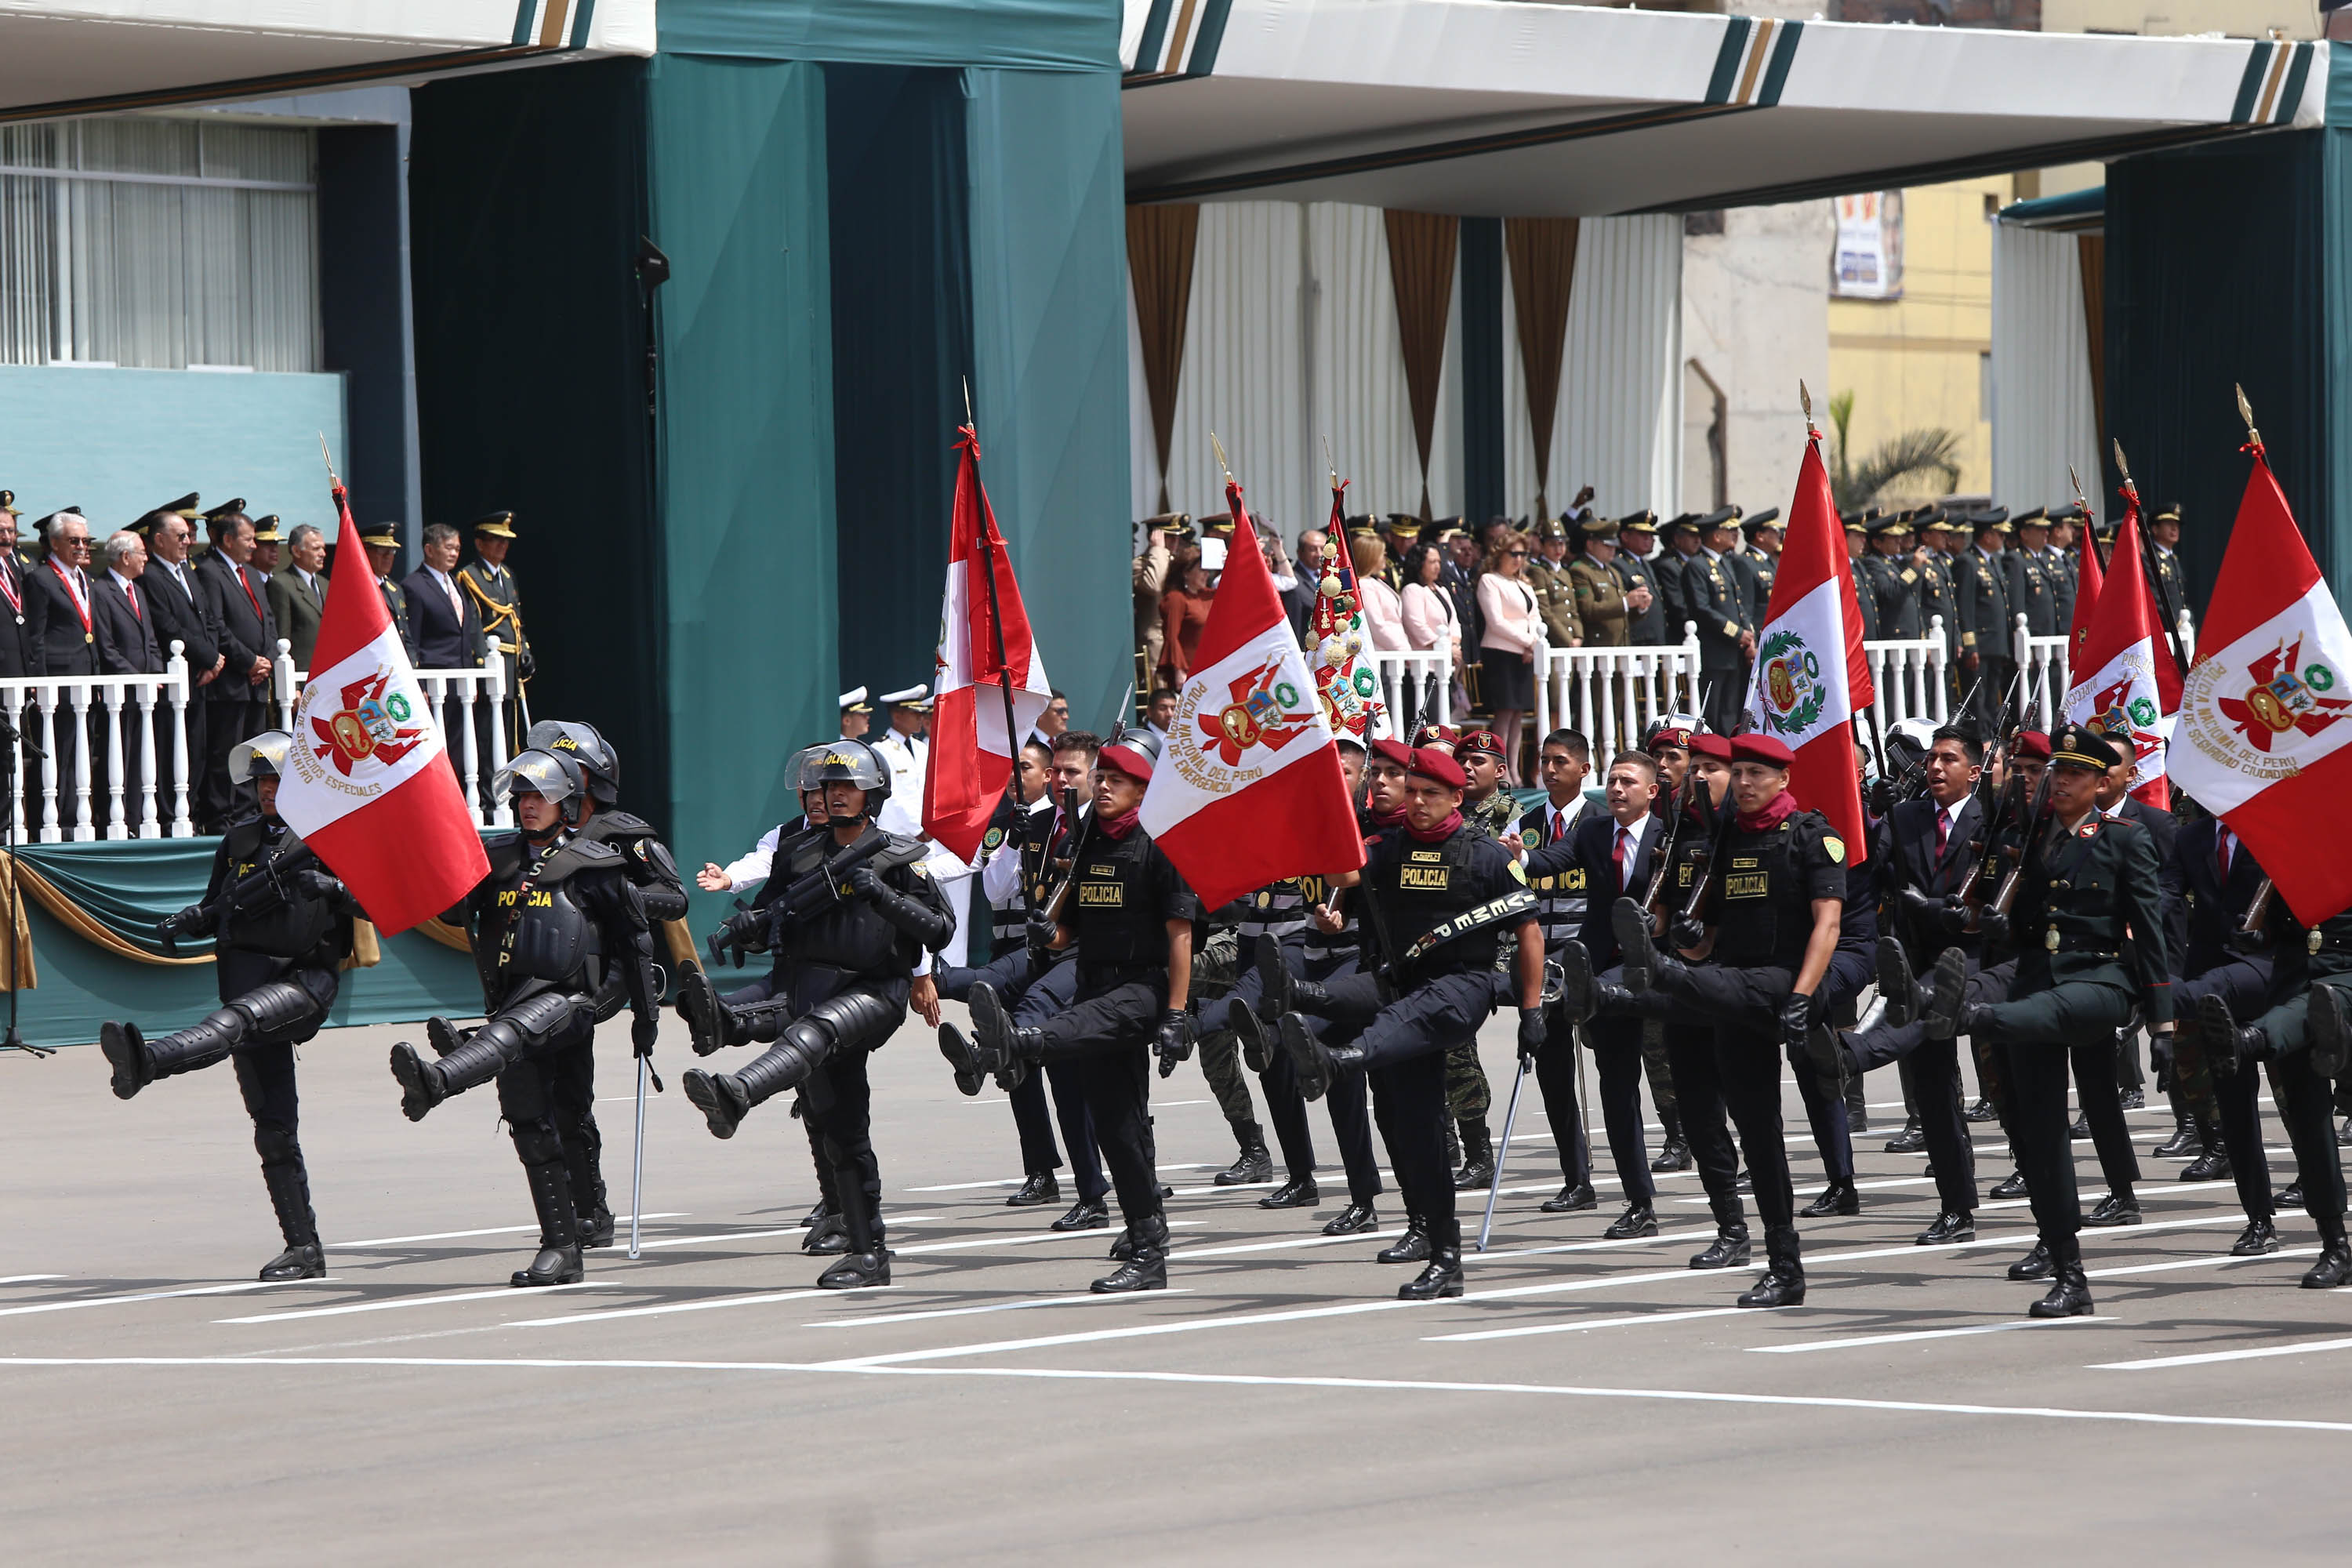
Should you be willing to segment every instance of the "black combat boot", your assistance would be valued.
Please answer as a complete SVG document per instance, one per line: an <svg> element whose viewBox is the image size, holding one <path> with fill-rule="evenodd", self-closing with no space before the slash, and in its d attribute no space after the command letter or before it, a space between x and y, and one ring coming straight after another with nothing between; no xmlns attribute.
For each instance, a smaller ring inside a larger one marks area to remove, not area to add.
<svg viewBox="0 0 2352 1568"><path fill-rule="evenodd" d="M2214 1077L2230 1077L2239 1071L2241 1062L2266 1060L2272 1055L2267 1038L2259 1028L2238 1026L2226 998L2215 993L2200 997L2198 1005L2198 1028L2205 1046L2208 1067Z"/></svg>
<svg viewBox="0 0 2352 1568"><path fill-rule="evenodd" d="M1612 930L1619 943L1624 987L1636 997L1654 990L1675 994L1686 990L1687 967L1681 959L1657 946L1651 934L1648 916L1633 899L1620 898L1612 909Z"/></svg>
<svg viewBox="0 0 2352 1568"><path fill-rule="evenodd" d="M511 1027L494 1022L470 1033L436 1060L426 1061L409 1042L402 1041L391 1048L391 1071L402 1088L402 1111L411 1121L421 1121L430 1110L456 1094L495 1079L520 1053L521 1042ZM446 1029L446 1020L428 1020L428 1038L433 1037L432 1024L438 1023Z"/></svg>
<svg viewBox="0 0 2352 1568"><path fill-rule="evenodd" d="M1362 1052L1353 1045L1331 1048L1312 1036L1297 1013L1284 1013L1279 1026L1283 1047L1290 1058L1302 1097L1310 1101L1321 1099L1341 1070L1362 1064Z"/></svg>
<svg viewBox="0 0 2352 1568"><path fill-rule="evenodd" d="M1603 1232L1604 1239L1614 1240L1655 1237L1660 1230L1653 1207L1645 1204L1629 1203L1625 1209Z"/></svg>
<svg viewBox="0 0 2352 1568"><path fill-rule="evenodd" d="M1975 1240L1975 1229L1972 1214L1967 1211L1947 1211L1939 1214L1932 1225L1915 1237L1915 1245L1927 1247L1957 1244Z"/></svg>
<svg viewBox="0 0 2352 1568"><path fill-rule="evenodd" d="M2202 1151L2211 1147L2197 1120L2186 1108L2175 1108L2176 1125L2172 1134L2150 1151L2155 1157L2169 1159L2194 1159Z"/></svg>
<svg viewBox="0 0 2352 1568"><path fill-rule="evenodd" d="M1316 1016L1323 1016L1329 1005L1328 992L1323 984L1297 976L1288 968L1280 942L1269 933L1259 935L1255 956L1263 985L1256 1011L1261 1021L1271 1026L1283 1013L1295 1011Z"/></svg>
<svg viewBox="0 0 2352 1568"><path fill-rule="evenodd" d="M2029 1316L2037 1320L2092 1315L2094 1308L2076 1237L2068 1236L2050 1244L2049 1249L2053 1268L2053 1283L2047 1295L2029 1308Z"/></svg>
<svg viewBox="0 0 2352 1568"><path fill-rule="evenodd" d="M2011 1173L1990 1189L1990 1199L2003 1201L2027 1196L2028 1186L2021 1167L2013 1167Z"/></svg>
<svg viewBox="0 0 2352 1568"><path fill-rule="evenodd" d="M1223 1186L1263 1184L1273 1180L1271 1157L1260 1125L1253 1121L1231 1124L1239 1151L1236 1160L1227 1168L1215 1173L1212 1179L1213 1185Z"/></svg>
<svg viewBox="0 0 2352 1568"><path fill-rule="evenodd" d="M2299 1281L2304 1289L2336 1289L2352 1281L2352 1243L2348 1243L2343 1216L2314 1215L2321 1236L2323 1249L2320 1258Z"/></svg>
<svg viewBox="0 0 2352 1568"><path fill-rule="evenodd" d="M1756 1285L1737 1299L1737 1305L1745 1308L1771 1308L1801 1305L1805 1299L1806 1283L1801 1265L1798 1233L1793 1226L1773 1226L1767 1229L1768 1269Z"/></svg>
<svg viewBox="0 0 2352 1568"><path fill-rule="evenodd" d="M1251 1073L1263 1074L1270 1068L1272 1050L1277 1048L1270 1036L1268 1026L1241 997L1234 997L1228 1002L1226 1012L1227 1027L1238 1038L1243 1063Z"/></svg>
<svg viewBox="0 0 2352 1568"><path fill-rule="evenodd" d="M2081 1222L2086 1226L2102 1228L2140 1225L2144 1217L2135 1195L2128 1187L2118 1187L2104 1198Z"/></svg>
<svg viewBox="0 0 2352 1568"><path fill-rule="evenodd" d="M2307 1022L2311 1067L2325 1079L2333 1079L2341 1076L2352 1059L2352 1016L2348 1016L2345 992L2337 986L2315 984L2308 988Z"/></svg>
<svg viewBox="0 0 2352 1568"><path fill-rule="evenodd" d="M257 1127L255 1140L265 1184L286 1245L284 1250L262 1268L257 1278L265 1282L324 1278L326 1269L318 1237L301 1152L294 1136L273 1127Z"/></svg>
<svg viewBox="0 0 2352 1568"><path fill-rule="evenodd" d="M1108 1276L1093 1281L1089 1289L1095 1294L1128 1293L1166 1288L1166 1253L1169 1233L1164 1215L1157 1213L1138 1217L1129 1227L1129 1252L1118 1268Z"/></svg>
<svg viewBox="0 0 2352 1568"><path fill-rule="evenodd" d="M1454 1184L1457 1190L1482 1189L1491 1185L1496 1176L1491 1135L1487 1124L1482 1120L1463 1121L1460 1125L1465 1150L1465 1163L1454 1175Z"/></svg>
<svg viewBox="0 0 2352 1568"><path fill-rule="evenodd" d="M1570 940L1561 946L1555 960L1561 971L1559 1005L1562 1015L1572 1023L1588 1022L1594 1013L1596 978L1593 973L1589 953L1580 942Z"/></svg>
<svg viewBox="0 0 2352 1568"><path fill-rule="evenodd" d="M1048 1229L1057 1232L1069 1232L1090 1228L1100 1228L1108 1226L1108 1206L1105 1199L1099 1196L1092 1200L1080 1199L1064 1215L1051 1223Z"/></svg>
<svg viewBox="0 0 2352 1568"><path fill-rule="evenodd" d="M1263 1209L1284 1209L1298 1207L1314 1207L1319 1205L1319 1186L1311 1173L1303 1176L1292 1176L1274 1191L1257 1200L1257 1206Z"/></svg>
<svg viewBox="0 0 2352 1568"><path fill-rule="evenodd" d="M1426 1261L1431 1255L1431 1239L1428 1225L1420 1215L1409 1214L1406 1231L1397 1241L1376 1254L1376 1261L1382 1264L1395 1264Z"/></svg>
<svg viewBox="0 0 2352 1568"><path fill-rule="evenodd" d="M1963 1015L1968 1011L1965 1002L1966 973L1965 956L1958 948L1948 949L1937 960L1932 973L1932 992L1920 1016L1926 1039L1948 1040L1969 1031Z"/></svg>
<svg viewBox="0 0 2352 1568"><path fill-rule="evenodd" d="M1717 1235L1707 1247L1687 1260L1691 1269L1717 1269L1748 1265L1751 1256L1751 1241L1749 1230L1744 1220L1734 1220L1727 1224L1719 1224Z"/></svg>
<svg viewBox="0 0 2352 1568"><path fill-rule="evenodd" d="M1014 1026L995 989L985 982L973 984L966 1001L974 1025L967 1058L958 1066L959 1074L994 1075L1008 1092L1025 1079L1028 1064L1043 1060L1041 1030ZM948 1036L940 1036L943 1052L949 1047Z"/></svg>
<svg viewBox="0 0 2352 1568"><path fill-rule="evenodd" d="M1884 1144L1884 1151L1890 1153L1916 1153L1926 1148L1927 1141L1921 1120L1917 1115L1907 1116L1902 1129Z"/></svg>
<svg viewBox="0 0 2352 1568"><path fill-rule="evenodd" d="M814 1019L802 1019L787 1026L777 1042L736 1074L712 1074L698 1068L687 1070L681 1083L688 1100L704 1112L710 1131L719 1139L730 1138L751 1109L806 1081L830 1055L835 1041L826 1028Z"/></svg>
<svg viewBox="0 0 2352 1568"><path fill-rule="evenodd" d="M111 1068L111 1088L118 1098L128 1100L152 1080L208 1068L226 1058L247 1034L247 1021L243 1014L224 1006L188 1027L146 1042L134 1024L102 1024L100 1046Z"/></svg>
<svg viewBox="0 0 2352 1568"><path fill-rule="evenodd" d="M1662 1131L1661 1151L1650 1163L1651 1171L1659 1174L1690 1170L1693 1160L1676 1107L1658 1107L1658 1115Z"/></svg>
<svg viewBox="0 0 2352 1568"><path fill-rule="evenodd" d="M1906 951L1899 940L1882 934L1876 952L1876 984L1878 994L1886 1006L1881 1023L1887 1027L1904 1027L1918 1017L1918 990L1915 973Z"/></svg>
<svg viewBox="0 0 2352 1568"><path fill-rule="evenodd" d="M1398 1298L1404 1300L1425 1300L1461 1297L1464 1291L1459 1221L1448 1226L1446 1235L1441 1237L1433 1234L1427 1266L1419 1277L1399 1288Z"/></svg>
<svg viewBox="0 0 2352 1568"><path fill-rule="evenodd" d="M843 1215L836 1210L829 1208L807 1229L802 1243L804 1253L819 1256L839 1255L849 1250L848 1232Z"/></svg>
<svg viewBox="0 0 2352 1568"><path fill-rule="evenodd" d="M2039 1239L2025 1257L2009 1267L2007 1278L2016 1281L2032 1281L2050 1278L2054 1270L2053 1256L2047 1243Z"/></svg>
<svg viewBox="0 0 2352 1568"><path fill-rule="evenodd" d="M941 1056L950 1064L954 1084L960 1092L968 1097L976 1097L985 1085L987 1074L971 1069L969 1065L974 1060L977 1053L970 1038L952 1023L942 1022L938 1027L937 1037Z"/></svg>
<svg viewBox="0 0 2352 1568"><path fill-rule="evenodd" d="M107 1022L101 1024L100 1046L111 1069L110 1088L117 1098L128 1100L155 1078L154 1067L141 1032L136 1024Z"/></svg>
<svg viewBox="0 0 2352 1568"><path fill-rule="evenodd" d="M841 1219L845 1236L843 1256L819 1277L818 1288L835 1291L890 1284L889 1255L873 1203L863 1188L863 1174L856 1166L844 1164L835 1167L835 1187L842 1201Z"/></svg>
<svg viewBox="0 0 2352 1568"><path fill-rule="evenodd" d="M1377 1228L1379 1222L1374 1205L1369 1202L1351 1202L1339 1214L1322 1226L1321 1233L1328 1237L1368 1233Z"/></svg>
<svg viewBox="0 0 2352 1568"><path fill-rule="evenodd" d="M2188 1182L2228 1180L2232 1177L2233 1168L2226 1145L2217 1127L2208 1123L2196 1123L2195 1132L2202 1151L2181 1170L2179 1179Z"/></svg>
<svg viewBox="0 0 2352 1568"><path fill-rule="evenodd" d="M540 1248L530 1266L511 1275L510 1286L534 1288L578 1282L585 1278L577 1216L573 1205L567 1167L560 1156L530 1163L524 1168L541 1230Z"/></svg>
<svg viewBox="0 0 2352 1568"><path fill-rule="evenodd" d="M2256 1217L2250 1220L2230 1249L2231 1256L2260 1256L2278 1251L2281 1244L2276 1232L2274 1221L2269 1217Z"/></svg>
<svg viewBox="0 0 2352 1568"><path fill-rule="evenodd" d="M707 1056L734 1042L727 1039L728 1010L706 972L697 965L686 965L677 978L677 1007L688 1026L691 1047L696 1056Z"/></svg>

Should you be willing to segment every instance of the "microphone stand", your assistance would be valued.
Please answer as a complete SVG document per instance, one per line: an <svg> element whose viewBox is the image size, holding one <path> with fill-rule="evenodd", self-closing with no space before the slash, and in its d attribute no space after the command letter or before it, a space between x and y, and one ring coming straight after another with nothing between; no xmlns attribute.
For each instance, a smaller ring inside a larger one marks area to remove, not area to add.
<svg viewBox="0 0 2352 1568"><path fill-rule="evenodd" d="M16 786L20 747L26 746L16 726L4 713L0 713L0 793L5 793L5 846L9 870L5 972L7 984L8 1018L5 1035L0 1035L0 1051L19 1051L41 1059L55 1055L55 1049L26 1041L19 1033L17 973L18 953L17 922L22 896L17 885L16 833L19 807ZM37 754L45 754L37 747L30 747Z"/></svg>

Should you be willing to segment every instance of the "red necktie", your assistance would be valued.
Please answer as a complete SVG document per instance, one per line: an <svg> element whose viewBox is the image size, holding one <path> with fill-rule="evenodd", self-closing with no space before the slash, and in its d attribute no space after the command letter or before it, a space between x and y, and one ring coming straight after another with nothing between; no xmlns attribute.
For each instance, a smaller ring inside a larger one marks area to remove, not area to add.
<svg viewBox="0 0 2352 1568"><path fill-rule="evenodd" d="M1612 848L1612 859L1619 891L1624 890L1627 881L1627 851L1630 830L1621 824L1617 830Z"/></svg>
<svg viewBox="0 0 2352 1568"><path fill-rule="evenodd" d="M143 623L143 615L140 608L134 586L126 581L124 591L135 618Z"/></svg>
<svg viewBox="0 0 2352 1568"><path fill-rule="evenodd" d="M264 614L244 569L241 565L232 563L232 569L254 610L257 622L264 619Z"/></svg>
<svg viewBox="0 0 2352 1568"><path fill-rule="evenodd" d="M1949 816L1942 810L1938 808L1936 817L1936 833L1937 853L1940 858L1946 847L1949 827Z"/></svg>
<svg viewBox="0 0 2352 1568"><path fill-rule="evenodd" d="M2230 873L2231 851L2231 834L2224 828L2217 834L2217 866L2221 883L2225 886Z"/></svg>
<svg viewBox="0 0 2352 1568"><path fill-rule="evenodd" d="M1565 837L1566 815L1556 808L1553 813L1551 831L1548 842L1557 843Z"/></svg>

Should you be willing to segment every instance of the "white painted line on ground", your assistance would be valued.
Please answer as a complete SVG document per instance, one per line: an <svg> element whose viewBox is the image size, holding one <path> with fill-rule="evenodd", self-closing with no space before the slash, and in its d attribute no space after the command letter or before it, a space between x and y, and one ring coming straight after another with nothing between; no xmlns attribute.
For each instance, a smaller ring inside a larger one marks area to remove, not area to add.
<svg viewBox="0 0 2352 1568"><path fill-rule="evenodd" d="M972 1249L985 1247L1026 1245L1045 1242L1090 1239L1105 1247L1120 1234L1118 1228L1106 1226L1080 1231L1057 1232L1046 1229L1032 1232L995 1235L904 1247L894 1247L889 1249L894 1257ZM1171 1230L1203 1227L1205 1221L1182 1220L1168 1222Z"/></svg>
<svg viewBox="0 0 2352 1568"><path fill-rule="evenodd" d="M1088 1292L996 1302L989 1304L824 1320L802 1325L810 1328L881 1325L935 1319L985 1314L1037 1308L1139 1300L1150 1293L1098 1294ZM1190 1293L1188 1287L1160 1292L1168 1295Z"/></svg>
<svg viewBox="0 0 2352 1568"><path fill-rule="evenodd" d="M459 1239L495 1235L538 1231L540 1227L535 1222L528 1224L328 1243L324 1244L325 1250L355 1249L446 1239ZM646 1214L640 1216L641 1221L687 1217L684 1211L675 1213ZM618 1218L624 1224L628 1216L622 1215Z"/></svg>
<svg viewBox="0 0 2352 1568"><path fill-rule="evenodd" d="M880 1375L982 1377L1330 1390L1341 1392L1421 1392L1657 1401L1917 1414L2352 1434L2352 1423L2042 1406L2012 1406L1707 1391L1439 1381L1040 1368L878 1366L852 1363L711 1362L542 1358L442 1358L377 1356L0 1357L0 1367L41 1368L401 1367L420 1370L504 1370L767 1373L844 1372Z"/></svg>
<svg viewBox="0 0 2352 1568"><path fill-rule="evenodd" d="M1640 1314L1623 1317L1570 1321L1528 1325L1506 1329L1462 1332L1423 1337L1426 1342L1463 1342L1533 1336L1569 1331L1672 1322L1723 1316L1761 1314L1759 1310L1732 1307Z"/></svg>
<svg viewBox="0 0 2352 1568"><path fill-rule="evenodd" d="M1171 1257L1186 1259L1243 1255L1276 1250L1327 1247L1372 1241L1402 1235L1404 1226L1395 1226L1341 1237L1327 1237L1319 1234L1253 1243L1234 1244L1197 1249L1188 1248L1171 1250Z"/></svg>
<svg viewBox="0 0 2352 1568"><path fill-rule="evenodd" d="M808 1228L795 1224L782 1228L707 1233L647 1241L642 1244L641 1250L702 1244L710 1245L803 1235ZM911 1226L922 1222L935 1221L943 1216L929 1214L900 1216L885 1214L885 1226Z"/></svg>
<svg viewBox="0 0 2352 1568"><path fill-rule="evenodd" d="M0 1316L23 1315L142 1302L148 1300L236 1293L298 1284L312 1285L340 1283L330 1278L311 1280L247 1281L195 1288L143 1292L62 1301L45 1302L0 1308Z"/></svg>
<svg viewBox="0 0 2352 1568"><path fill-rule="evenodd" d="M632 1309L625 1309L517 1321L503 1326L518 1328L530 1328L560 1326L687 1312L804 1300L836 1293L817 1289L720 1298ZM889 1289L893 1287L878 1286L870 1289Z"/></svg>
<svg viewBox="0 0 2352 1568"><path fill-rule="evenodd" d="M1755 1353L1799 1353L1964 1337L2020 1330L2081 1324L2105 1325L2120 1321L2113 1317L2085 1316L2053 1320L2019 1320L1983 1324L1823 1340L1788 1344L1749 1346L1745 1349Z"/></svg>
<svg viewBox="0 0 2352 1568"><path fill-rule="evenodd" d="M2352 1349L2352 1338L2339 1338L2221 1352L2213 1352L2150 1358L2108 1363L2093 1363L2088 1370L2158 1370L2332 1352Z"/></svg>
<svg viewBox="0 0 2352 1568"><path fill-rule="evenodd" d="M330 1307L263 1314L214 1321L218 1323L236 1324L272 1323L318 1318L340 1316L492 1299L523 1300L525 1288L509 1288L356 1302ZM529 1289L537 1295L596 1289L633 1289L603 1280L586 1280L576 1283Z"/></svg>
<svg viewBox="0 0 2352 1568"><path fill-rule="evenodd" d="M909 1187L903 1190L911 1193L933 1193L972 1190L994 1187L1015 1188L1024 1184L1024 1179L1017 1178L949 1184Z"/></svg>
<svg viewBox="0 0 2352 1568"><path fill-rule="evenodd" d="M55 1280L68 1278L68 1276L58 1274L27 1274L17 1276L0 1278L0 1285L5 1285Z"/></svg>
<svg viewBox="0 0 2352 1568"><path fill-rule="evenodd" d="M2322 1250L2318 1246L2282 1249L2266 1255L2245 1256L2225 1255L2174 1260L2158 1263L2086 1270L2086 1279L2104 1279L2192 1268L2262 1262L2266 1258L2274 1259L2317 1254Z"/></svg>

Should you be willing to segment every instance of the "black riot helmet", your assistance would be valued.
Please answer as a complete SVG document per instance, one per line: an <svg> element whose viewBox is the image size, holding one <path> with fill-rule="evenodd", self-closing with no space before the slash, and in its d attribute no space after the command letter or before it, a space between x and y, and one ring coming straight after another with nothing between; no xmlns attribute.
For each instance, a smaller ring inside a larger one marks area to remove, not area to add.
<svg viewBox="0 0 2352 1568"><path fill-rule="evenodd" d="M292 736L284 731L272 730L261 732L234 747L229 755L227 765L232 783L243 783L264 776L278 777L283 774L293 743Z"/></svg>
<svg viewBox="0 0 2352 1568"><path fill-rule="evenodd" d="M821 746L811 747L799 755L795 786L799 791L820 790L830 782L850 783L864 791L864 817L872 818L891 795L892 769L871 745L860 739L843 738Z"/></svg>
<svg viewBox="0 0 2352 1568"><path fill-rule="evenodd" d="M585 774L571 753L534 748L523 751L494 774L491 784L493 798L503 805L520 794L537 794L557 806L561 822L566 826L576 826L581 817L581 804L586 794Z"/></svg>
<svg viewBox="0 0 2352 1568"><path fill-rule="evenodd" d="M573 758L584 778L587 792L600 808L610 809L617 805L619 764L615 752L593 726L582 722L545 720L532 724L525 735L525 746Z"/></svg>

